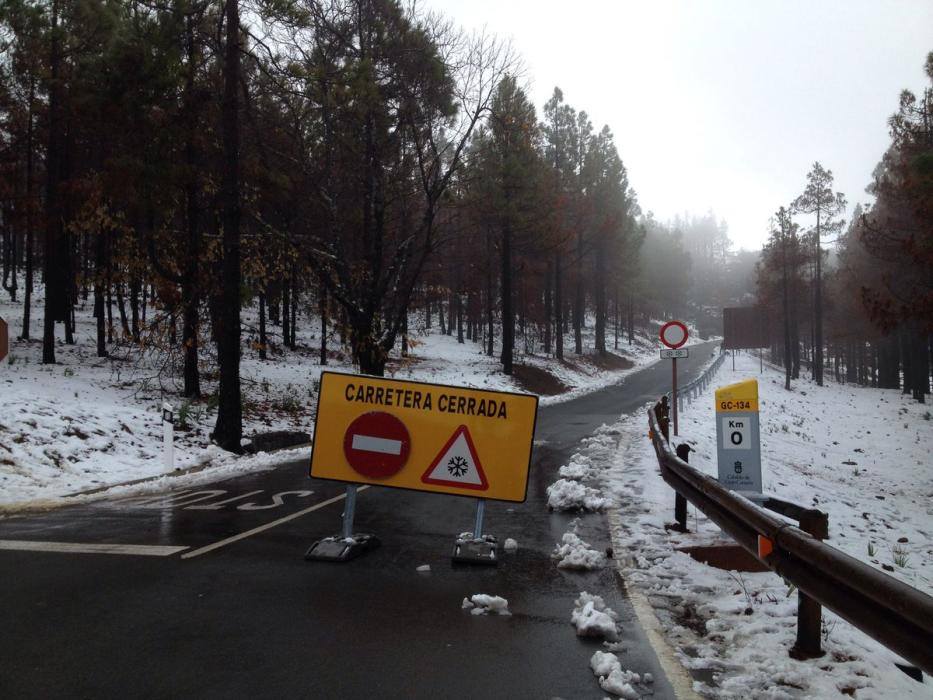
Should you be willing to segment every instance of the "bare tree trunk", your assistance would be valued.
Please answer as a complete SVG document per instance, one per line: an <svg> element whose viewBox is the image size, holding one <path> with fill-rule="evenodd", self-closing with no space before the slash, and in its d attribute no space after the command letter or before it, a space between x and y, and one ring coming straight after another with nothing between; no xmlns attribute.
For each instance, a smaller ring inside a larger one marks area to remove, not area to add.
<svg viewBox="0 0 933 700"><path fill-rule="evenodd" d="M543 342L545 355L549 355L551 351L551 339L552 305L552 286L553 280L552 261L549 259L546 266L546 270L544 282L544 337Z"/></svg>
<svg viewBox="0 0 933 700"><path fill-rule="evenodd" d="M564 303L562 295L562 273L560 251L555 251L554 258L554 293L555 297L554 306L555 316L554 321L555 339L555 356L558 360L562 360L564 355L563 350L563 342L564 338L563 325L563 313Z"/></svg>
<svg viewBox="0 0 933 700"><path fill-rule="evenodd" d="M327 348L328 316L327 291L325 281L321 275L319 283L319 311L321 323L320 364L323 366L327 364Z"/></svg>
<svg viewBox="0 0 933 700"><path fill-rule="evenodd" d="M138 278L135 274L131 277L130 286L130 292L129 296L131 315L131 331L134 342L139 343L140 339L139 295L140 289L140 283Z"/></svg>
<svg viewBox="0 0 933 700"><path fill-rule="evenodd" d="M298 296L295 281L294 269L290 277L291 285L291 310L290 315L291 325L288 345L291 350L295 350L296 346L297 322L297 300Z"/></svg>
<svg viewBox="0 0 933 700"><path fill-rule="evenodd" d="M267 359L267 354L266 345L267 341L266 332L266 299L264 293L259 293L259 357L262 361Z"/></svg>
<svg viewBox="0 0 933 700"><path fill-rule="evenodd" d="M127 315L123 291L123 283L118 281L116 288L118 310L119 310L123 334L124 339L131 337L130 327Z"/></svg>
<svg viewBox="0 0 933 700"><path fill-rule="evenodd" d="M33 107L35 92L35 83L31 78L30 85L28 121L26 147L26 196L25 285L24 304L21 339L28 340L30 336L31 310L33 286L33 275L34 255L33 251L34 241L34 220L33 215L36 204L34 200L34 146Z"/></svg>
<svg viewBox="0 0 933 700"><path fill-rule="evenodd" d="M818 386L823 386L823 323L822 300L821 259L821 212L817 207L816 254L815 304L814 344L813 363L813 376Z"/></svg>
<svg viewBox="0 0 933 700"><path fill-rule="evenodd" d="M782 297L784 328L784 355L785 379L785 390L790 390L791 376L791 341L790 318L787 259L787 240L782 230Z"/></svg>
<svg viewBox="0 0 933 700"><path fill-rule="evenodd" d="M282 327L282 338L283 346L290 347L291 327L290 317L291 309L291 305L289 291L289 281L285 278L282 283L281 309Z"/></svg>
<svg viewBox="0 0 933 700"><path fill-rule="evenodd" d="M605 335L607 311L606 288L606 256L601 243L596 252L594 288L595 314L595 350L601 355L606 353Z"/></svg>
<svg viewBox="0 0 933 700"><path fill-rule="evenodd" d="M61 142L60 125L61 89L59 76L61 59L58 20L58 0L52 0L51 17L50 81L48 115L48 146L46 156L46 232L44 258L45 295L43 329L43 365L56 363L54 323L58 320L65 320L63 297L66 292L61 281L63 263L60 258L61 244L61 220L58 195L60 172Z"/></svg>
<svg viewBox="0 0 933 700"><path fill-rule="evenodd" d="M511 375L513 371L514 331L514 313L512 295L511 229L511 224L507 215L503 225L501 242L501 294L502 316L502 349L500 359L503 366L503 372L507 375Z"/></svg>
<svg viewBox="0 0 933 700"><path fill-rule="evenodd" d="M103 287L105 276L104 270L105 264L105 239L104 232L99 231L95 244L95 263L94 288L94 314L96 318L97 356L101 358L108 356L106 344L106 323L104 305L104 291Z"/></svg>
<svg viewBox="0 0 933 700"><path fill-rule="evenodd" d="M408 334L408 329L409 317L408 310L406 310L403 319L401 331L401 357L408 357L409 353Z"/></svg>
<svg viewBox="0 0 933 700"><path fill-rule="evenodd" d="M240 57L239 32L239 0L226 0L226 41L224 49L224 92L222 110L223 169L222 178L223 238L222 288L223 304L220 313L221 322L218 335L218 358L220 369L219 410L213 438L221 448L234 452L240 452L242 433L242 413L239 370L240 337L240 239L239 131L238 100Z"/></svg>

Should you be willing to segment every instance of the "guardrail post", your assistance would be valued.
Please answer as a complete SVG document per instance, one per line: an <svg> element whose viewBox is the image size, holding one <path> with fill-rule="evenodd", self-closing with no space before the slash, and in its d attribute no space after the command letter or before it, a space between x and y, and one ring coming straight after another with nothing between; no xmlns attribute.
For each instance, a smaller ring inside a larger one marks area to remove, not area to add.
<svg viewBox="0 0 933 700"><path fill-rule="evenodd" d="M792 658L800 660L822 657L825 653L821 647L822 619L822 607L820 603L798 590L797 634L794 646L790 650L789 654ZM828 514L815 510L807 510L800 515L799 522L800 529L819 540L825 539L828 535Z"/></svg>
<svg viewBox="0 0 933 700"><path fill-rule="evenodd" d="M687 532L687 499L679 493L675 491L675 517L676 525L675 529L681 532ZM688 462L689 453L691 448L685 442L676 447L677 456L684 461Z"/></svg>

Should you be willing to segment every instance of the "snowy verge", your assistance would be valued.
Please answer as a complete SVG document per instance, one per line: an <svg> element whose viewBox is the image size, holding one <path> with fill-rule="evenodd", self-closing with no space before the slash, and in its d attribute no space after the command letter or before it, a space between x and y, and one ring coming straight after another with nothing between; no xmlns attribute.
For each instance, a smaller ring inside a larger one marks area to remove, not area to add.
<svg viewBox="0 0 933 700"><path fill-rule="evenodd" d="M0 394L3 398L0 416L0 508L47 507L73 502L67 495L95 490L101 493L114 486L150 478L140 490L215 480L235 472L269 468L288 459L280 453L275 457L234 457L212 447L209 437L216 420L217 379L209 364L213 348L207 343L202 352L202 400L181 399L180 357L167 358L158 348L159 338L148 338L142 349L130 343L109 345L110 358L96 357L94 306L89 301L76 308L76 345L63 344L61 327L57 327L56 365L43 365L39 323L32 321L32 341L17 340L22 324L22 305L0 300L0 315L9 323L11 342L9 359L0 366ZM313 434L320 374L323 370L356 371L338 337L327 338L331 350L326 367L319 363L319 318L299 315L296 349L283 347L280 327L269 325L269 360L259 360L253 341L258 320L255 307L243 310L244 341L241 371L245 438L263 432L286 430ZM503 375L498 359L485 354L480 343L440 333L436 328L416 330L413 317L409 356L403 358L396 348L385 370L389 377L501 391L529 391L514 377ZM542 354L516 354L516 366L533 368L532 379L566 391L540 399L542 404L567 400L616 382L657 359L653 342L640 333L631 347L624 343L611 367L591 353L580 357L568 352L564 362ZM161 406L165 400L173 406L176 417L174 469L183 473L170 481L163 480ZM33 299L33 311L41 309L43 292L40 286ZM586 346L592 346L592 326L585 333ZM162 312L149 306L148 322Z"/></svg>
<svg viewBox="0 0 933 700"><path fill-rule="evenodd" d="M798 698L851 696L859 698L932 698L933 684L914 682L894 666L897 656L825 608L822 641L825 657L798 662L787 655L795 640L797 595L774 573L727 572L698 563L679 549L728 541L716 526L690 507L689 534L666 531L665 524L673 519L673 492L660 477L655 454L646 434L646 413L641 411L619 422L620 444L610 459L603 461L605 488L619 505L611 515L615 559L627 585L640 589L654 609L666 637L686 667L696 673L695 690L710 698ZM801 380L790 393L783 390L782 377L768 368L759 376L757 358L739 356L734 373L724 366L713 383L719 386L747 378L759 379L764 492L829 512L830 544L928 593L933 589L933 550L930 546L933 476L926 467L933 426L928 411L897 392L831 384L822 388ZM714 386L680 414L681 440L692 445L691 465L711 474L716 473Z"/></svg>

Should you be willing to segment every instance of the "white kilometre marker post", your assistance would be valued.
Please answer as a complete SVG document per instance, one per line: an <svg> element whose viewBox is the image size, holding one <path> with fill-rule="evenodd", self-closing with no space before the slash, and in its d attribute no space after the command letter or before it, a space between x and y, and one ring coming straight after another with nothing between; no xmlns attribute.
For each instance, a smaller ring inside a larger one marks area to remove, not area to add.
<svg viewBox="0 0 933 700"><path fill-rule="evenodd" d="M174 419L172 406L165 401L162 406L163 440L164 444L163 459L165 469L168 473L174 471Z"/></svg>

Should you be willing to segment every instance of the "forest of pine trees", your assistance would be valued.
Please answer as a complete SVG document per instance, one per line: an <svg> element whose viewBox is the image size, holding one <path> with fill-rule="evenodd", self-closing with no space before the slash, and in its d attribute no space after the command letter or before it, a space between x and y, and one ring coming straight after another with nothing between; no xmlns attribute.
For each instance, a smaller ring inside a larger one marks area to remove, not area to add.
<svg viewBox="0 0 933 700"><path fill-rule="evenodd" d="M785 387L808 368L815 382L822 385L826 374L838 381L887 388L899 388L921 403L929 393L933 331L933 53L929 54L924 67L931 84L919 96L905 90L888 125L892 142L874 172L867 190L874 198L872 206L857 205L848 224L843 220L847 198L833 189L833 173L818 162L812 165L801 195L773 215L770 239L762 253L757 275L759 302L768 314L772 357L785 366Z"/></svg>
<svg viewBox="0 0 933 700"><path fill-rule="evenodd" d="M570 106L557 88L539 115L522 85L520 61L508 45L484 34L465 34L441 17L392 0L6 0L0 7L0 219L3 288L24 310L19 340L41 339L43 363L55 363L57 343L75 343L75 309L90 304L96 321L96 356L103 358L130 349L162 353L181 381L180 394L190 399L216 394L219 408L213 440L235 452L242 438L240 359L244 351L262 358L295 346L299 318L320 322L320 363L327 364L329 328L335 331L361 371L381 376L391 351L409 348L409 314L480 345L511 374L516 351L555 356L585 352L583 328L591 325L597 354L632 338L636 322L719 306L726 300L711 271L731 259L725 225L712 217L665 226L642 213L610 129L594 127L587 113ZM704 303L687 304L692 267L701 272ZM258 309L258 327L243 331L241 309ZM283 347L272 348L270 325Z"/></svg>

